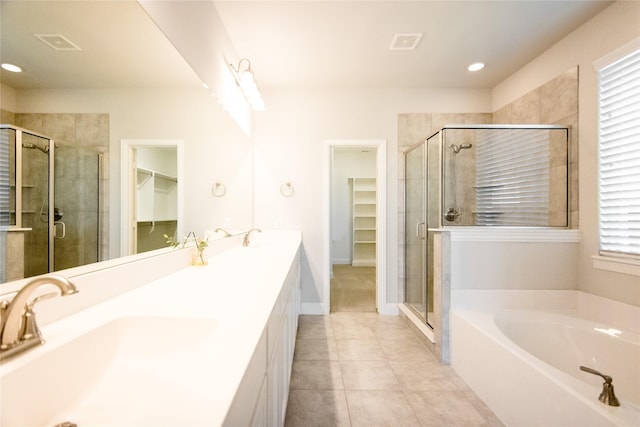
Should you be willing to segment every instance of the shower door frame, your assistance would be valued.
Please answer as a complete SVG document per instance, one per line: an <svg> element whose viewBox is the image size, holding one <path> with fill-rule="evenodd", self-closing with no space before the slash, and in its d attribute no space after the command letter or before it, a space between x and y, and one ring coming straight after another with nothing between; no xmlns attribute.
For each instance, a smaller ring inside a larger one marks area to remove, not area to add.
<svg viewBox="0 0 640 427"><path fill-rule="evenodd" d="M15 161L14 169L15 173L15 225L9 227L10 230L25 231L22 224L23 200L22 194L23 182L22 176L23 172L23 134L27 134L48 141L48 149L47 156L48 160L47 189L48 204L47 225L48 242L47 257L48 272L55 272L55 234L54 213L55 209L54 205L55 197L55 164L54 160L55 148L55 142L51 137L26 129L12 125L1 125L0 129L9 129L15 131L14 151Z"/></svg>
<svg viewBox="0 0 640 427"><path fill-rule="evenodd" d="M426 197L427 155L426 139L407 149L404 153L405 162L404 179L405 184L404 191L404 203L405 207L404 212L404 240L405 238L404 249L404 303L423 323L428 325L426 305L427 304L426 273L426 217L427 201ZM421 217L415 225L415 232L416 238L420 240L420 257L421 262L420 267L421 271L420 278L420 288L423 292L421 297L424 310L420 311L411 302L407 301L407 289L412 275L408 273L411 257L408 256L409 250L409 244L408 235L413 236L413 224L409 224L409 199L408 158L410 153L422 148L421 159L421 164L423 169L422 185L419 191L423 193ZM424 231L422 236L420 234L421 225Z"/></svg>
<svg viewBox="0 0 640 427"><path fill-rule="evenodd" d="M404 151L405 161L405 183L404 192L405 220L404 265L405 271L404 294L403 303L428 328L427 334L432 333L434 327L429 321L429 299L432 298L431 303L435 304L432 293L430 293L428 280L430 255L429 243L429 236L434 234L434 230L441 228L442 208L441 204L442 190L440 186L440 177L442 173L442 143L443 133L439 130ZM425 232L421 238L422 281L421 285L424 292L424 312L421 312L408 302L406 296L406 288L409 277L407 270L409 263L407 252L408 243L406 238L409 233L413 231L413 225L409 226L407 219L407 173L406 160L408 154L421 146L423 147L422 159L423 173L422 189L423 193L423 213L422 221L416 224L416 234L420 239L419 227L422 223ZM433 139L437 151L434 154L435 158L432 166L436 169L432 172L438 179L429 187L430 166L429 143ZM436 194L434 200L435 206L431 207L429 193L435 190ZM431 214L429 208L436 210Z"/></svg>

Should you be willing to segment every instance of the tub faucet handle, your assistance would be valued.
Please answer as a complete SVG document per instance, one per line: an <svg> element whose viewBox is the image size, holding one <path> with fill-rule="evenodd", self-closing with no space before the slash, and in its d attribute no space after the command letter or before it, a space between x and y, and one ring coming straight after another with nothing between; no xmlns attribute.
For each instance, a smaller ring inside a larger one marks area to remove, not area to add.
<svg viewBox="0 0 640 427"><path fill-rule="evenodd" d="M601 402L610 406L621 406L617 398L614 393L614 387L612 383L612 377L590 368L584 366L580 366L581 370L591 374L601 376L604 380L602 393L599 395L599 399Z"/></svg>

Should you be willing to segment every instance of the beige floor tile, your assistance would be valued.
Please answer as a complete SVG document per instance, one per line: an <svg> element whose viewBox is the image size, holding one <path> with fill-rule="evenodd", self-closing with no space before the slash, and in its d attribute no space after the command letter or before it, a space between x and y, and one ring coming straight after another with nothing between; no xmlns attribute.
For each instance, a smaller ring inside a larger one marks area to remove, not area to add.
<svg viewBox="0 0 640 427"><path fill-rule="evenodd" d="M300 340L297 340L295 345L294 360L338 360L338 355L336 343L334 339L304 339Z"/></svg>
<svg viewBox="0 0 640 427"><path fill-rule="evenodd" d="M415 337L414 333L405 325L397 324L383 324L377 323L370 326L374 334L377 339L402 339L412 341Z"/></svg>
<svg viewBox="0 0 640 427"><path fill-rule="evenodd" d="M340 312L330 313L329 317L334 325L351 326L370 326L380 315L376 313L360 313Z"/></svg>
<svg viewBox="0 0 640 427"><path fill-rule="evenodd" d="M486 404L465 384L464 388L461 392L469 402L484 418L487 422L489 426L494 427L506 427L500 420Z"/></svg>
<svg viewBox="0 0 640 427"><path fill-rule="evenodd" d="M455 391L460 390L456 381L458 376L447 367L440 364L434 359L427 360L389 360L388 363L404 390L423 391L435 391L439 390L446 391Z"/></svg>
<svg viewBox="0 0 640 427"><path fill-rule="evenodd" d="M340 366L345 390L400 390L402 387L397 378L386 361L340 361Z"/></svg>
<svg viewBox="0 0 640 427"><path fill-rule="evenodd" d="M420 426L419 421L405 396L403 392L393 391L347 391L346 394L352 425L354 427L383 427L392 426L405 427Z"/></svg>
<svg viewBox="0 0 640 427"><path fill-rule="evenodd" d="M336 340L336 344L339 358L341 360L384 360L385 356L376 340L372 339L349 339L347 340Z"/></svg>
<svg viewBox="0 0 640 427"><path fill-rule="evenodd" d="M327 315L300 315L298 320L299 324L323 324L329 327L331 326L331 316Z"/></svg>
<svg viewBox="0 0 640 427"><path fill-rule="evenodd" d="M357 339L375 339L373 332L370 327L359 324L350 325L340 324L335 324L333 329L334 333L334 337L338 340Z"/></svg>
<svg viewBox="0 0 640 427"><path fill-rule="evenodd" d="M343 389L343 384L340 366L337 361L312 361L300 360L293 363L290 385L290 389L322 389L327 390L334 389L339 390Z"/></svg>
<svg viewBox="0 0 640 427"><path fill-rule="evenodd" d="M463 392L437 391L427 391L415 392L407 391L406 395L409 402L423 426L454 426L477 427L485 427L489 426L487 421L469 401Z"/></svg>
<svg viewBox="0 0 640 427"><path fill-rule="evenodd" d="M291 390L289 397L285 425L287 427L347 427L351 425L344 391L334 390Z"/></svg>
<svg viewBox="0 0 640 427"><path fill-rule="evenodd" d="M298 326L297 335L297 340L314 339L334 339L334 330L330 323L323 321L318 321L314 322L308 321L300 322Z"/></svg>
<svg viewBox="0 0 640 427"><path fill-rule="evenodd" d="M441 365L408 328L404 319L394 316L383 316L373 313L336 312L326 316L300 316L292 374L286 426L349 426L368 426L419 425L444 427L473 426L505 427L500 421L455 372L450 366Z"/></svg>
<svg viewBox="0 0 640 427"><path fill-rule="evenodd" d="M424 345L420 344L416 338L412 337L411 339L380 339L378 340L382 350L388 360L431 360L434 358Z"/></svg>

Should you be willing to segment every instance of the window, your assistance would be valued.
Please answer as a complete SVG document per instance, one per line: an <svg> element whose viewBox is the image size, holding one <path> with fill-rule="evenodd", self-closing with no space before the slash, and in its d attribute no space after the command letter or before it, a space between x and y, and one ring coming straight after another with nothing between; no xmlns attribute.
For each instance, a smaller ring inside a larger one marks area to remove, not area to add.
<svg viewBox="0 0 640 427"><path fill-rule="evenodd" d="M600 254L605 255L628 256L640 259L640 50L636 41L634 50L607 62L606 66L598 67L599 89L599 174L598 181Z"/></svg>

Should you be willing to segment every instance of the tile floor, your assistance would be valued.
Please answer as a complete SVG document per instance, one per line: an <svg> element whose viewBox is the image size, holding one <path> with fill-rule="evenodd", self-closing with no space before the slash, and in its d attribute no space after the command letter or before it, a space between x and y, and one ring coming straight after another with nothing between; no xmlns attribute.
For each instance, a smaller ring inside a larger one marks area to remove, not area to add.
<svg viewBox="0 0 640 427"><path fill-rule="evenodd" d="M499 420L456 374L450 366L440 365L408 327L404 319L398 316L382 316L375 313L360 313L341 312L323 316L300 316L285 427L342 426L443 426L504 426Z"/></svg>
<svg viewBox="0 0 640 427"><path fill-rule="evenodd" d="M335 264L333 267L333 277L330 284L330 310L333 312L343 311L362 312L376 312L376 272L375 267L353 267L350 265Z"/></svg>

